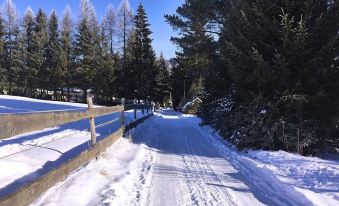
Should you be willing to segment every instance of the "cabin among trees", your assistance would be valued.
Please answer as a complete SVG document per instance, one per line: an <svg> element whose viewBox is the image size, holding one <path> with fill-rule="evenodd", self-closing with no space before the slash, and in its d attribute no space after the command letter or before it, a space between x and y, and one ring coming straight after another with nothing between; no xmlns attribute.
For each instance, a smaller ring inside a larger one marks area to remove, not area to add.
<svg viewBox="0 0 339 206"><path fill-rule="evenodd" d="M183 106L182 111L187 114L197 114L201 105L203 101L199 98L197 98L199 97L195 98L191 101L188 102Z"/></svg>

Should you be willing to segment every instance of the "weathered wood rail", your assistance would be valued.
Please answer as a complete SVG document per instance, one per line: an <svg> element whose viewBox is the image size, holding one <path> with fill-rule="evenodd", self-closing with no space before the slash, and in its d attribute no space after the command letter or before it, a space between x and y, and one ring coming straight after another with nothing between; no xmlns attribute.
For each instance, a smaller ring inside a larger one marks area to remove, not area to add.
<svg viewBox="0 0 339 206"><path fill-rule="evenodd" d="M0 139L2 139L26 133L53 127L80 120L93 118L117 112L121 112L134 109L135 110L140 109L148 111L152 109L152 105L124 105L111 107L107 107L93 108L92 99L88 97L88 109L84 111L69 111L47 112L32 113L22 114L10 114L0 115Z"/></svg>
<svg viewBox="0 0 339 206"><path fill-rule="evenodd" d="M14 191L6 192L2 196L0 192L0 206L10 206L8 205L22 206L29 205L42 194L57 183L65 180L69 174L78 168L89 163L92 160L97 158L118 139L122 136L124 132L138 125L148 118L153 115L154 105L125 105L123 100L121 106L107 107L93 108L92 98L87 98L88 109L84 111L68 112L47 112L24 114L18 114L0 115L0 139L2 139L29 132L35 131L85 119L89 119L90 123L91 141L91 147L83 151L75 157L70 159L59 166L30 182L26 182L18 189ZM96 136L94 118L97 117L110 114L117 112L121 112L120 119L121 127L115 132L98 142L96 142ZM125 126L124 111L134 110L134 121L126 125ZM136 109L141 109L143 114L147 113L148 114L137 120Z"/></svg>

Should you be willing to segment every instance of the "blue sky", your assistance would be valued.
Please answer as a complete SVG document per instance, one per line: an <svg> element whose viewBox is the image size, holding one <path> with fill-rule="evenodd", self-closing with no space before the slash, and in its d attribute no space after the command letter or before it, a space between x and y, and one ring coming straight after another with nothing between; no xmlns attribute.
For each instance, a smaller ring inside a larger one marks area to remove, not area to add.
<svg viewBox="0 0 339 206"><path fill-rule="evenodd" d="M176 56L175 55L176 46L170 42L170 37L174 34L172 28L166 23L164 18L164 14L171 14L175 13L176 8L184 2L184 0L131 0L130 1L131 6L134 12L141 1L145 8L148 15L151 26L153 42L153 46L158 55L162 51L166 59ZM35 12L41 7L44 11L48 13L52 10L55 10L58 14L58 16L61 16L64 9L67 4L72 8L74 18L77 17L79 5L80 0L13 0L21 16L29 5L33 10ZM121 0L91 0L96 9L97 14L98 18L102 17L105 11L108 4L111 3L116 9L119 5ZM4 0L0 0L2 6Z"/></svg>

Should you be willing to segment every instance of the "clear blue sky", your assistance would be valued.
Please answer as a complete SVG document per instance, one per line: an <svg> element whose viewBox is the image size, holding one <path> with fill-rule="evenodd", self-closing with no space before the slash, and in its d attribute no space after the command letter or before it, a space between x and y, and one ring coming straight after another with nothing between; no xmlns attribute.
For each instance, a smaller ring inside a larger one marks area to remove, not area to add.
<svg viewBox="0 0 339 206"><path fill-rule="evenodd" d="M174 34L172 29L166 22L165 24L164 14L171 14L175 13L176 8L184 2L184 0L141 0L145 8L148 15L151 26L153 42L153 46L158 55L162 51L166 59L176 56L175 55L176 46L170 42L170 37ZM73 17L76 18L78 13L79 5L80 0L13 0L22 17L27 7L30 6L35 13L40 7L47 13L54 9L57 13L60 18L64 9L67 4L71 7L73 13ZM109 3L113 4L116 9L119 5L121 0L91 0L96 9L97 15L99 19L103 16L107 6ZM133 11L136 10L140 0L129 0ZM4 0L0 0L2 6Z"/></svg>

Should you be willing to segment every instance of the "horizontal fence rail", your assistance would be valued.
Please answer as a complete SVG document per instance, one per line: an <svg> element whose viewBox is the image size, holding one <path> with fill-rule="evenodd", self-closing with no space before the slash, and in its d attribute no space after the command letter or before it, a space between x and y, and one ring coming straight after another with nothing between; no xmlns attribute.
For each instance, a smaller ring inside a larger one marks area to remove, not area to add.
<svg viewBox="0 0 339 206"><path fill-rule="evenodd" d="M0 115L0 139L6 138L25 133L40 130L57 126L72 122L78 121L84 119L86 119L93 116L96 117L122 111L124 107L122 106L117 106L113 107L94 108L83 111L78 111L68 112L70 111L62 112L43 112L39 113L17 114L12 114Z"/></svg>
<svg viewBox="0 0 339 206"><path fill-rule="evenodd" d="M32 113L18 114L10 114L0 115L0 139L8 138L14 136L30 132L36 131L61 125L68 123L77 121L85 119L93 118L106 115L117 112L122 112L127 110L138 109L147 110L148 114L148 110L152 109L152 105L120 105L122 106L107 107L93 108L92 106L84 111L69 111L47 112ZM92 103L90 102L93 101L88 99L88 103Z"/></svg>

